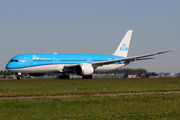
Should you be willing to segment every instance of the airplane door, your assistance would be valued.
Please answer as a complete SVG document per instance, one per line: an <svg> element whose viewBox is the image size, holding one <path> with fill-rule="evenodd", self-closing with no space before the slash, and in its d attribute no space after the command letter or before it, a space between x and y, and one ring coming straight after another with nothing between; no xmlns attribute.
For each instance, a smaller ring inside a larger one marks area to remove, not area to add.
<svg viewBox="0 0 180 120"><path fill-rule="evenodd" d="M89 57L88 60L89 64L90 63L92 62L92 58Z"/></svg>
<svg viewBox="0 0 180 120"><path fill-rule="evenodd" d="M24 59L25 61L25 65L29 65L30 63L29 59L27 58L29 57L25 57Z"/></svg>
<svg viewBox="0 0 180 120"><path fill-rule="evenodd" d="M54 56L53 61L54 62L52 63L57 64L57 60Z"/></svg>

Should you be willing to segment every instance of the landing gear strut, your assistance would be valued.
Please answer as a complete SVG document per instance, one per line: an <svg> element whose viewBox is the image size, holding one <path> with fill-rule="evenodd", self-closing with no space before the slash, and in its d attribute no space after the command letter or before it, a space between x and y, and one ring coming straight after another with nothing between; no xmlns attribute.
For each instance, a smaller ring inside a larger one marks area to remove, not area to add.
<svg viewBox="0 0 180 120"><path fill-rule="evenodd" d="M22 78L21 73L19 71L17 74L16 72L17 78L17 80L21 80Z"/></svg>
<svg viewBox="0 0 180 120"><path fill-rule="evenodd" d="M94 77L91 75L87 75L89 76L82 76L83 79L92 79Z"/></svg>
<svg viewBox="0 0 180 120"><path fill-rule="evenodd" d="M57 78L62 79L69 79L70 78L69 75L67 75L64 73Z"/></svg>

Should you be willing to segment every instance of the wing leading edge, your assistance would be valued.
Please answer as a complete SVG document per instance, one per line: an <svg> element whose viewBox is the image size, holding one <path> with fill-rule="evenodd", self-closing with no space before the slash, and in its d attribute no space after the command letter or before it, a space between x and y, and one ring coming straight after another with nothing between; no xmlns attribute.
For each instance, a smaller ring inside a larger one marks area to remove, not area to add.
<svg viewBox="0 0 180 120"><path fill-rule="evenodd" d="M120 63L122 62L127 63L140 60L154 59L155 58L149 56L152 56L160 54L167 53L172 51L174 50L170 50L166 51L160 52L148 54L137 56L130 57L121 59L111 60L107 61L95 62L91 63L92 65L96 65L100 66L109 64L117 62L121 62Z"/></svg>
<svg viewBox="0 0 180 120"><path fill-rule="evenodd" d="M170 50L166 51L160 52L148 54L137 56L130 57L121 59L111 60L105 61L95 62L89 63L87 64L92 64L94 66L101 66L111 64L117 62L122 63L120 62L129 63L135 61L144 60L153 59L155 58L150 56L152 56L160 54L167 53L172 51L174 50ZM79 64L74 64L72 65L67 65L64 67L74 67Z"/></svg>

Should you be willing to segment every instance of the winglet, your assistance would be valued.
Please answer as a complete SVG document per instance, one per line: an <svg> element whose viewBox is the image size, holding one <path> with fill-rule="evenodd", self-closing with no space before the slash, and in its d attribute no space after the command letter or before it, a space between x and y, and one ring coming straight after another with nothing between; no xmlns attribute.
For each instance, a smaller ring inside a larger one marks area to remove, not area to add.
<svg viewBox="0 0 180 120"><path fill-rule="evenodd" d="M127 57L128 52L130 43L133 30L131 30L127 31L127 32L123 39L116 50L113 54L114 55L125 57Z"/></svg>

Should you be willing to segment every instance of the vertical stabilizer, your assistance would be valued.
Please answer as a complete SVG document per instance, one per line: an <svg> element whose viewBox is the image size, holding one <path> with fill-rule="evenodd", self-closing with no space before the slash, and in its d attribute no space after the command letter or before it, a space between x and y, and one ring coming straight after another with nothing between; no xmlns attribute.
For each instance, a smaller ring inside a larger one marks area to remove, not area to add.
<svg viewBox="0 0 180 120"><path fill-rule="evenodd" d="M123 39L116 50L114 54L113 52L113 55L122 56L123 57L127 57L128 52L130 43L133 30L131 30L127 31L127 32Z"/></svg>

